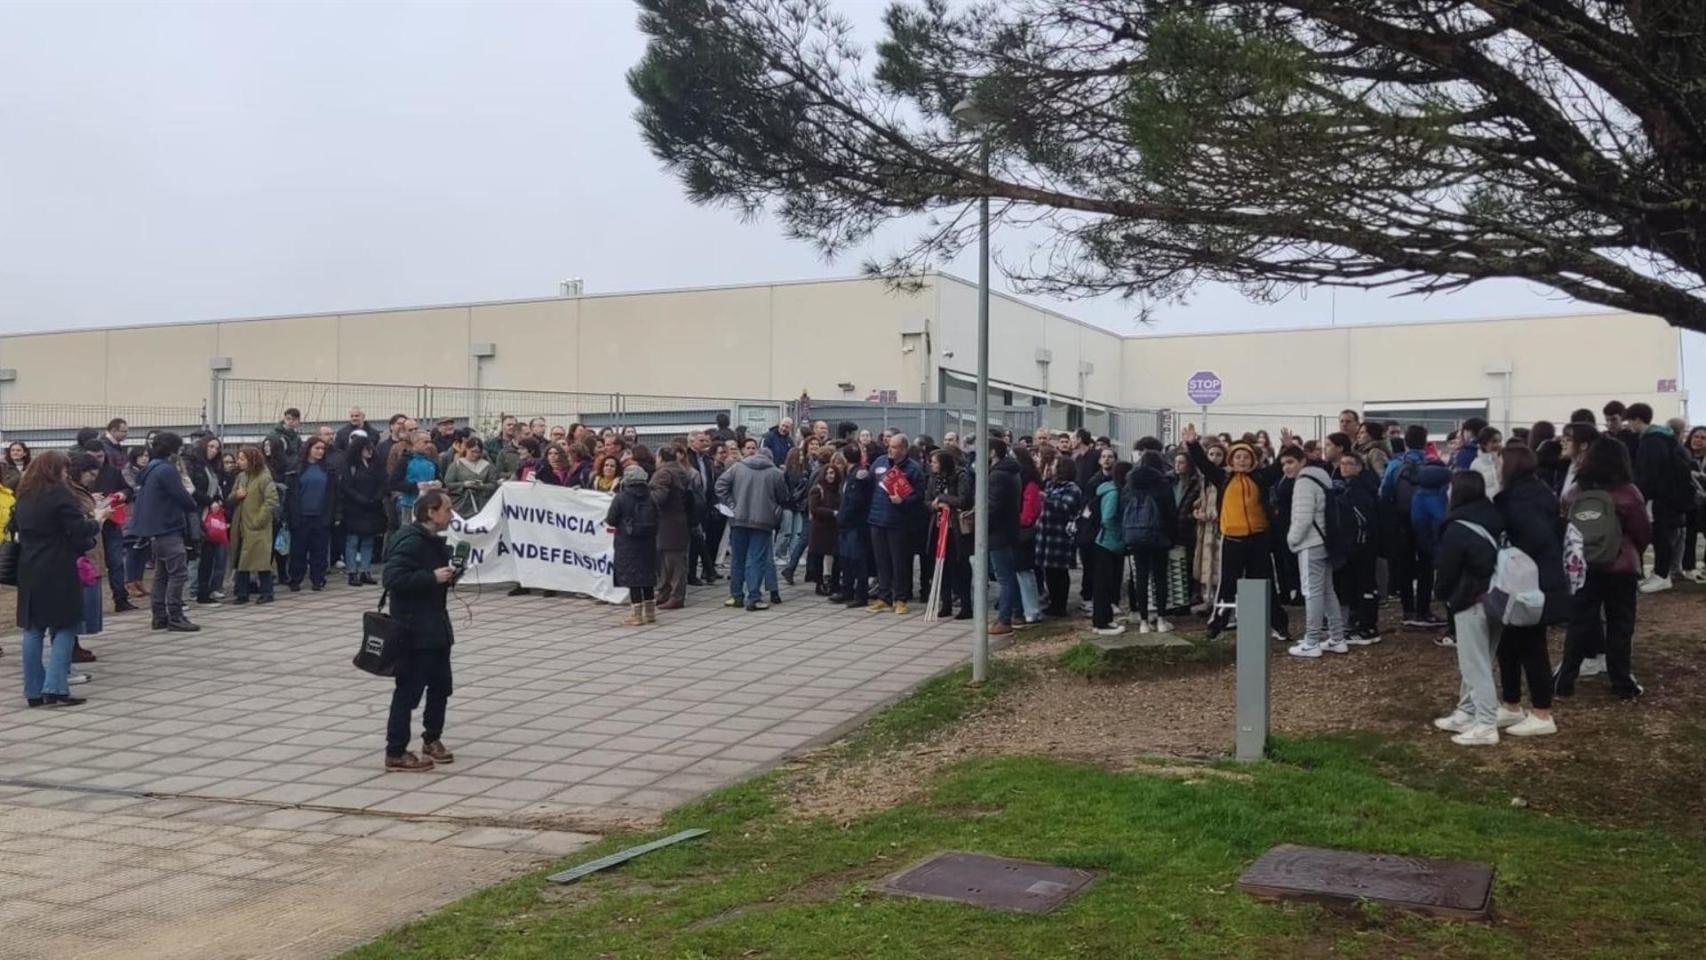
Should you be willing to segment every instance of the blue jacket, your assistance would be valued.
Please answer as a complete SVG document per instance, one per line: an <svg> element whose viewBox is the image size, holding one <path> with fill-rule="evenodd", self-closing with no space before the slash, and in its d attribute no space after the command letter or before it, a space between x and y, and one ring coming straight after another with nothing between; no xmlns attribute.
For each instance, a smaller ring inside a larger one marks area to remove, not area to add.
<svg viewBox="0 0 1706 960"><path fill-rule="evenodd" d="M772 455L773 462L779 468L784 467L787 456L793 447L795 442L792 436L783 436L779 431L779 427L771 427L763 437L761 443Z"/></svg>
<svg viewBox="0 0 1706 960"><path fill-rule="evenodd" d="M187 531L187 515L197 509L193 496L185 487L183 478L174 465L164 460L150 462L138 479L135 505L129 533L136 537L150 537L172 535L184 535Z"/></svg>
<svg viewBox="0 0 1706 960"><path fill-rule="evenodd" d="M1471 439L1461 445L1452 459L1452 470L1470 470L1480 451L1477 440Z"/></svg>
<svg viewBox="0 0 1706 960"><path fill-rule="evenodd" d="M913 525L920 515L924 498L925 480L922 470L917 462L909 458L896 465L889 456L885 455L878 458L871 466L870 471L877 485L872 493L869 520L870 526L882 528L904 528ZM890 469L900 469L913 486L911 492L898 504L891 503L881 484L884 476Z"/></svg>
<svg viewBox="0 0 1706 960"><path fill-rule="evenodd" d="M412 510L418 497L418 483L431 481L437 479L437 468L435 463L429 456L416 452L411 454L404 470L404 479L409 487L399 498L399 507L406 512Z"/></svg>
<svg viewBox="0 0 1706 960"><path fill-rule="evenodd" d="M1420 468L1417 479L1418 488L1412 500L1410 522L1418 544L1426 555L1433 557L1438 542L1438 538L1447 513L1448 493L1452 472L1449 468L1437 461L1424 461Z"/></svg>

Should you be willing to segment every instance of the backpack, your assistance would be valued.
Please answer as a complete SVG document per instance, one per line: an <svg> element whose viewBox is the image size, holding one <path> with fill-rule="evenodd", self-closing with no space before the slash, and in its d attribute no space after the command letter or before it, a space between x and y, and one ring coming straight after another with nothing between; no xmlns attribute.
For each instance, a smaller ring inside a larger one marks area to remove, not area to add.
<svg viewBox="0 0 1706 960"><path fill-rule="evenodd" d="M1323 482L1316 477L1305 474L1301 478L1311 481L1322 490L1324 503L1323 517L1325 523L1316 525L1317 531L1321 533L1330 566L1335 569L1341 568L1348 560L1358 544L1366 542L1366 526L1360 514L1345 498L1343 490Z"/></svg>
<svg viewBox="0 0 1706 960"><path fill-rule="evenodd" d="M1412 515L1412 507L1416 493L1419 489L1419 475L1420 463L1405 459L1396 476L1395 485L1395 498L1399 516L1404 522L1408 522Z"/></svg>
<svg viewBox="0 0 1706 960"><path fill-rule="evenodd" d="M1120 516L1122 539L1127 548L1167 549L1172 546L1171 537L1164 521L1163 513L1153 494L1143 493L1123 498Z"/></svg>
<svg viewBox="0 0 1706 960"><path fill-rule="evenodd" d="M1526 553L1507 541L1496 540L1485 527L1465 520L1456 521L1470 529L1494 546L1497 552L1496 564L1483 605L1490 620L1509 626L1533 626L1541 622L1546 597L1539 586L1538 566Z"/></svg>
<svg viewBox="0 0 1706 960"><path fill-rule="evenodd" d="M626 537L643 538L655 537L659 528L659 516L657 506L648 493L629 497L631 507L623 513L619 529L621 534Z"/></svg>
<svg viewBox="0 0 1706 960"><path fill-rule="evenodd" d="M1614 565L1620 553L1623 540L1621 525L1616 513L1615 500L1610 492L1602 490L1578 490L1570 504L1567 517L1568 529L1576 532L1581 540L1582 559L1587 569L1606 570Z"/></svg>

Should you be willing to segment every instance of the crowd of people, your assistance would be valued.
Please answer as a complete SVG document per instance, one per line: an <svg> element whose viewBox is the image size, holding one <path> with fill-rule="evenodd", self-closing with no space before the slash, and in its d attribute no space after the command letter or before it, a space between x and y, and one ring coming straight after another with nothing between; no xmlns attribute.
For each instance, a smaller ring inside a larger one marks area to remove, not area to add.
<svg viewBox="0 0 1706 960"><path fill-rule="evenodd" d="M1366 421L1349 409L1327 437L1202 435L1187 423L1173 445L1145 436L1128 455L1086 430L934 438L785 418L758 437L718 416L716 425L648 447L634 430L503 416L489 438L446 418L425 429L403 413L379 427L353 408L346 423L306 429L294 407L258 442L231 449L212 433L156 433L133 445L124 419L80 432L70 450L34 454L24 442L8 443L0 470L0 507L22 547L18 622L24 633L26 700L40 706L82 703L70 692L97 658L78 641L147 600L155 630L195 632L186 605L273 603L276 585L320 591L337 569L350 587L371 586L387 540L411 543L481 509L504 481L515 480L609 492L615 584L630 591L626 624L640 627L689 602L688 587L728 581L724 605L758 613L782 602L780 585L803 577L828 604L903 617L927 601L937 619L971 619L973 576L986 575L997 585L990 634L1000 636L1054 617L1087 615L1096 634L1171 632L1178 617L1204 615L1211 640L1235 625L1239 579L1268 580L1270 630L1294 657L1316 659L1380 641L1382 608L1395 600L1404 626L1436 631L1439 643L1458 647L1462 701L1437 723L1466 745L1555 731L1551 699L1572 694L1578 678L1604 672L1620 697L1638 697L1630 653L1638 596L1669 589L1677 578L1706 579L1698 548L1706 499L1706 428L1654 422L1648 405L1607 403L1600 415L1579 409L1561 429L1546 421L1505 433L1473 418L1439 441L1424 426ZM1545 605L1538 624L1504 625L1483 610L1503 547L1533 559ZM988 567L972 570L976 471L988 470ZM448 654L417 671L410 707L448 671ZM1564 661L1554 671L1545 647L1547 626L1565 627ZM443 749L387 757L409 768ZM415 573L440 575L436 555Z"/></svg>

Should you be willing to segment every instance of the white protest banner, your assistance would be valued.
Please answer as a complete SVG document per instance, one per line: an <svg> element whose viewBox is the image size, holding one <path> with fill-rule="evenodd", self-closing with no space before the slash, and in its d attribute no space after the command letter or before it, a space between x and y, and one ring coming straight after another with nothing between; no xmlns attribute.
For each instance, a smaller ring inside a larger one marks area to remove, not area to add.
<svg viewBox="0 0 1706 960"><path fill-rule="evenodd" d="M613 498L609 493L561 487L537 482L505 482L476 516L454 519L447 537L452 544L466 541L471 547L463 585L515 582L525 587L581 594L608 602L627 602L628 592L613 585L613 536L603 522Z"/></svg>

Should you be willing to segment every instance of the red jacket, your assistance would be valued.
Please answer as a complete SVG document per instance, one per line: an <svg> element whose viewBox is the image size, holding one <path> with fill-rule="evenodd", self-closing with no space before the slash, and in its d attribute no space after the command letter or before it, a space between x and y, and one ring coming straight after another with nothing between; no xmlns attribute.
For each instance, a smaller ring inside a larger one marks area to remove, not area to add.
<svg viewBox="0 0 1706 960"><path fill-rule="evenodd" d="M1633 484L1624 484L1611 492L1622 534L1622 540L1617 560L1608 573L1639 576L1642 572L1641 558L1652 540L1652 530L1646 507L1646 502L1640 490ZM1571 502L1581 490L1578 486L1571 494Z"/></svg>
<svg viewBox="0 0 1706 960"><path fill-rule="evenodd" d="M1020 528L1028 528L1034 526L1040 518L1043 508L1043 498L1041 486L1034 482L1029 482L1024 485L1021 497L1020 518Z"/></svg>

